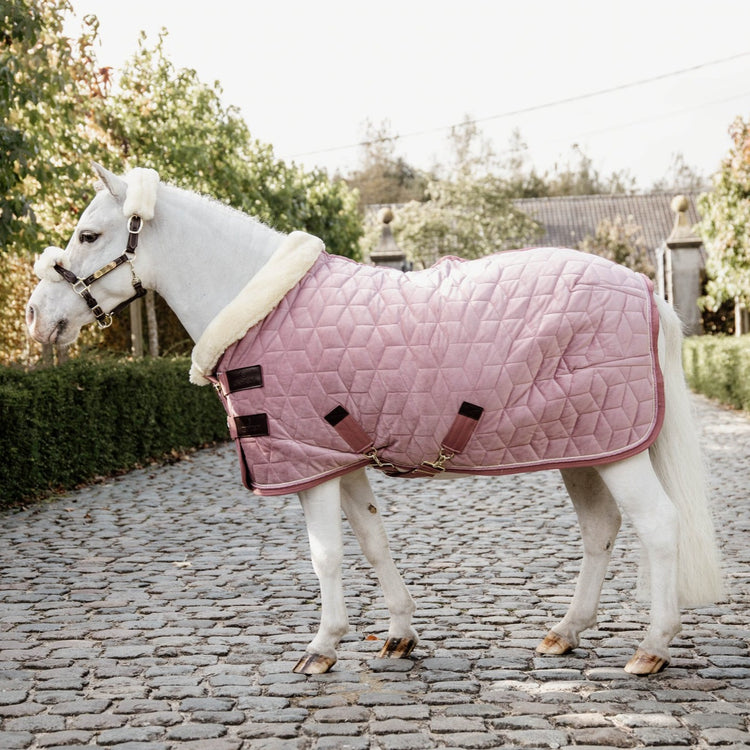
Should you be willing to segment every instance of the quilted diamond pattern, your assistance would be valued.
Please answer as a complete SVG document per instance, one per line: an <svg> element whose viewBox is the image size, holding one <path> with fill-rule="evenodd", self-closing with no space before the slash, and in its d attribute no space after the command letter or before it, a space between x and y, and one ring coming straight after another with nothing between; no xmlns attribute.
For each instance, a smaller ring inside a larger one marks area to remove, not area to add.
<svg viewBox="0 0 750 750"><path fill-rule="evenodd" d="M307 486L366 463L322 417L341 404L372 438L381 458L406 469L434 459L462 401L482 406L485 410L466 449L447 464L450 471L495 474L571 465L591 465L645 449L655 437L661 420L661 378L654 350L658 324L648 279L597 257L563 249L540 248L467 261L450 258L425 271L407 274L363 265L323 253L302 282L289 292L275 310L226 351L216 371L220 380L224 371L259 364L263 370L264 387L230 394L225 403L229 416L267 413L270 435L239 441L255 491L261 494L278 494Z"/></svg>

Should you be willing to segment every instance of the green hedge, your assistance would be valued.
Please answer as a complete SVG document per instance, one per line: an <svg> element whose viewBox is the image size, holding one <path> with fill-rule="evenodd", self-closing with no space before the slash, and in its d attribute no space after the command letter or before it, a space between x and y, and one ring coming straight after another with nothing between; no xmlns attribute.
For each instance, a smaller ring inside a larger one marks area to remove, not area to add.
<svg viewBox="0 0 750 750"><path fill-rule="evenodd" d="M684 341L683 359L687 380L692 389L735 408L750 411L750 335L734 337L716 335L712 336L691 337Z"/></svg>
<svg viewBox="0 0 750 750"><path fill-rule="evenodd" d="M28 372L0 367L0 508L58 489L68 489L99 476L111 474L169 454L227 438L225 414L211 387L195 387L188 382L189 359L163 358L135 361L78 359L56 368ZM694 390L734 407L750 411L750 337L703 336L686 339L683 358L688 382Z"/></svg>
<svg viewBox="0 0 750 750"><path fill-rule="evenodd" d="M57 489L68 489L99 476L127 469L170 453L227 438L226 416L212 387L196 387L188 382L189 359L160 358L136 361L114 360L97 361L75 360L59 367L29 372L0 368L0 508Z"/></svg>

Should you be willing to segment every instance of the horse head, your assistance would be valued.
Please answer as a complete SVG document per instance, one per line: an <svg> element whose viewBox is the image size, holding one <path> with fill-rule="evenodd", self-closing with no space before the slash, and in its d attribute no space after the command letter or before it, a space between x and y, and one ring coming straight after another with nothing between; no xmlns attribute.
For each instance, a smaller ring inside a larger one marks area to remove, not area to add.
<svg viewBox="0 0 750 750"><path fill-rule="evenodd" d="M97 183L95 197L83 213L65 250L54 247L47 248L33 267L40 281L30 297L25 316L31 336L39 342L65 345L74 342L83 326L94 321L104 328L111 324L112 314L145 293L142 278L148 267L147 249L151 227L156 213L156 198L159 186L159 177L153 169L135 169L123 178L93 164L101 182ZM137 247L141 248L136 259Z"/></svg>

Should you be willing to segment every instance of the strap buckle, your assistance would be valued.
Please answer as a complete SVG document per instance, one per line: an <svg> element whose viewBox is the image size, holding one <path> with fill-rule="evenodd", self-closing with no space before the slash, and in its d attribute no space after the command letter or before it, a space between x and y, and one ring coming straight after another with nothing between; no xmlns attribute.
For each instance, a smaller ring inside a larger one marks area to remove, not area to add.
<svg viewBox="0 0 750 750"><path fill-rule="evenodd" d="M384 471L388 470L393 471L399 471L398 467L391 463L386 461L382 461L378 454L377 449L373 447L368 450L363 452L363 455L369 459L373 464L377 468Z"/></svg>
<svg viewBox="0 0 750 750"><path fill-rule="evenodd" d="M455 453L448 450L443 446L441 445L437 459L433 462L427 461L423 461L421 465L428 467L438 472L444 472L447 470L444 464L454 458Z"/></svg>
<svg viewBox="0 0 750 750"><path fill-rule="evenodd" d="M129 234L125 252L133 254L135 253L139 243L139 235L143 227L143 221L141 217L135 214L128 219L128 230Z"/></svg>
<svg viewBox="0 0 750 750"><path fill-rule="evenodd" d="M134 234L139 234L143 227L143 220L138 214L134 214L130 216L128 223L128 229L129 233Z"/></svg>

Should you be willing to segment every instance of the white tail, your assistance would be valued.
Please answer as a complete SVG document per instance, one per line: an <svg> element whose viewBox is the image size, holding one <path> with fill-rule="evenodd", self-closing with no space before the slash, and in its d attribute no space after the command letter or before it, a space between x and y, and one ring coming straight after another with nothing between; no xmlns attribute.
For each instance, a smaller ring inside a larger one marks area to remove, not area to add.
<svg viewBox="0 0 750 750"><path fill-rule="evenodd" d="M688 390L682 368L682 334L680 321L670 306L664 301L657 298L661 325L660 358L665 381L665 418L663 427L657 440L649 451L655 471L665 490L677 509L679 517L679 544L678 589L681 607L706 605L723 599L725 595L713 522L708 501L704 465Z"/></svg>

